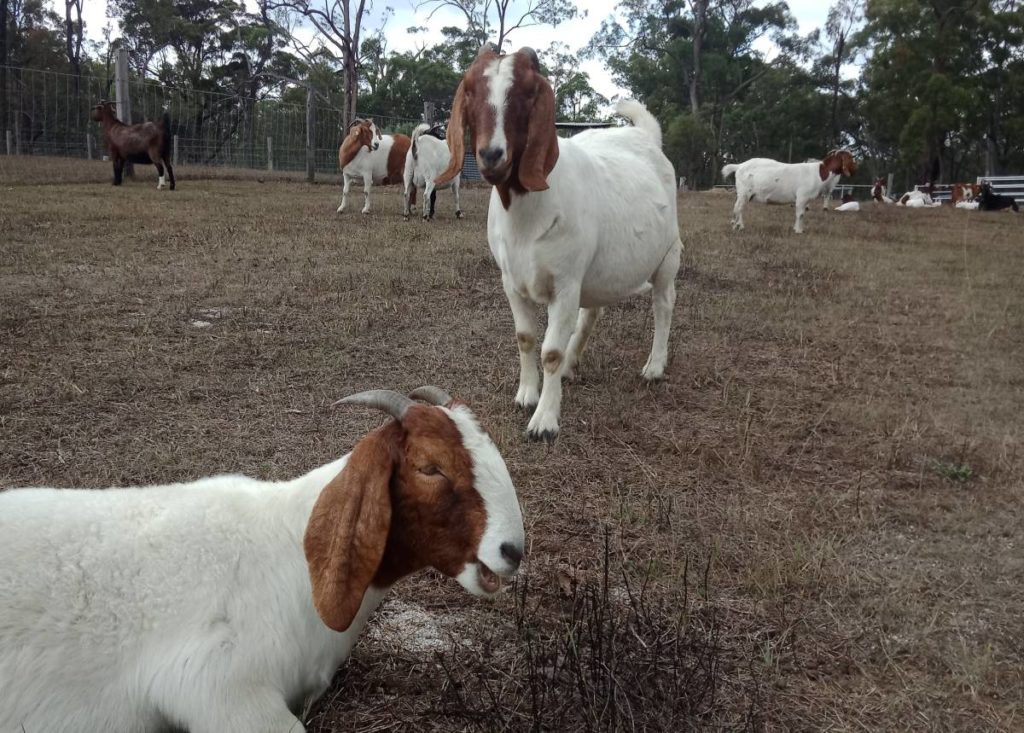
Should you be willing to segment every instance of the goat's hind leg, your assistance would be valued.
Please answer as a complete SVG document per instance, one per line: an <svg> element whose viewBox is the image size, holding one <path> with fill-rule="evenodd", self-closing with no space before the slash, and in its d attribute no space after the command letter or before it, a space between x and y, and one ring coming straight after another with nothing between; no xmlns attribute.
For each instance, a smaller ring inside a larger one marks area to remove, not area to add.
<svg viewBox="0 0 1024 733"><path fill-rule="evenodd" d="M164 167L161 161L161 155L158 147L154 146L149 148L148 152L151 162L155 165L158 175L157 189L161 190L165 187Z"/></svg>
<svg viewBox="0 0 1024 733"><path fill-rule="evenodd" d="M176 720L182 720L191 733L250 733L257 731L268 733L305 733L306 729L302 723L289 709L277 690L259 688L227 697L225 691L220 692L224 699L216 701L211 704L184 711L184 715L171 716Z"/></svg>
<svg viewBox="0 0 1024 733"><path fill-rule="evenodd" d="M563 378L571 380L575 378L576 371L597 320L603 312L604 308L580 308L576 328L570 340L566 354L566 361L562 374Z"/></svg>
<svg viewBox="0 0 1024 733"><path fill-rule="evenodd" d="M642 377L648 381L656 381L663 377L668 355L668 341L676 295L675 290L675 279L680 263L682 247L681 241L677 240L656 271L652 280L652 304L654 319L654 335L651 353L641 373Z"/></svg>
<svg viewBox="0 0 1024 733"><path fill-rule="evenodd" d="M737 191L737 198L734 206L731 220L732 228L735 230L741 230L744 228L743 215L743 211L747 200L746 196Z"/></svg>
<svg viewBox="0 0 1024 733"><path fill-rule="evenodd" d="M461 209L460 198L460 180L458 175L453 182L452 186L455 202L455 209L456 207L455 215L457 219L463 218L463 213Z"/></svg>

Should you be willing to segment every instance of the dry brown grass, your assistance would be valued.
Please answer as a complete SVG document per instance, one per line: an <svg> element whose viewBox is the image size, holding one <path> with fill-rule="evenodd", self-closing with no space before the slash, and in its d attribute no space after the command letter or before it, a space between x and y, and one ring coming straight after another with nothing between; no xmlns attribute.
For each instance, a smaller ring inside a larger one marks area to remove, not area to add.
<svg viewBox="0 0 1024 733"><path fill-rule="evenodd" d="M0 160L0 485L104 486L190 479L223 469L284 478L340 455L380 417L325 409L337 397L362 389L438 383L468 400L497 437L523 501L529 538L529 561L514 591L491 606L469 599L452 583L427 574L403 582L394 595L433 621L442 644L370 632L309 720L312 731L734 728L824 730L1019 730L1024 724L1024 518L1022 514L1024 363L1024 219L1010 214L873 208L851 215L811 211L803 238L790 234L791 209L752 207L743 234L728 231L729 197L688 194L679 199L685 248L667 381L651 388L637 376L651 342L649 303L642 298L610 310L596 332L579 381L566 387L561 436L552 448L523 441L526 418L512 408L518 369L511 320L484 238L485 193L466 193L464 222L452 219L450 197L442 191L435 223L402 222L396 189L374 189L374 214L336 217L337 190L271 180L198 180L183 168L174 194L136 183L114 190L96 163ZM40 184L40 172L79 183Z"/></svg>

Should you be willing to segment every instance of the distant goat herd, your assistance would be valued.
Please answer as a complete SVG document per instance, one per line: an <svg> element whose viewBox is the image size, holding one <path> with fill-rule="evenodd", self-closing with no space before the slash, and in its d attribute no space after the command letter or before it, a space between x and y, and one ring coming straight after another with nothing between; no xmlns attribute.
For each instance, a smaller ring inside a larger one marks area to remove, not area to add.
<svg viewBox="0 0 1024 733"><path fill-rule="evenodd" d="M297 712L324 692L373 610L397 580L431 566L477 595L492 596L516 573L525 552L523 520L512 480L497 447L468 406L434 386L405 395L377 389L339 401L383 410L391 419L340 458L289 482L267 482L226 474L185 484L89 491L32 487L0 493L0 731L303 731ZM353 121L338 152L344 183L338 213L345 212L352 181L362 181L366 214L372 184L403 184L406 217L423 187L422 217L433 217L437 190L450 188L460 217L459 188L467 135L482 176L491 187L486 234L513 317L520 369L515 405L533 412L526 429L529 438L552 441L559 431L563 378L572 378L603 308L644 292L652 295L654 341L640 376L650 382L664 377L681 254L674 167L663 152L660 124L638 100L623 100L616 109L631 125L561 138L556 134L554 93L531 48L503 55L490 44L482 49L457 88L445 143L424 124L410 136L382 134L371 119ZM736 176L732 226L742 230L744 205L752 200L796 206L795 232L803 231L804 210L858 170L852 153L833 149L822 160L792 165L762 158L724 166L723 176ZM119 185L126 162L152 162L172 190L176 182L168 154L169 122L123 125L105 102L96 107ZM1018 208L985 186L959 188L955 196L982 209ZM927 192L911 192L894 202L880 178L871 192L875 201L911 207L935 205ZM547 310L538 373L536 310Z"/></svg>

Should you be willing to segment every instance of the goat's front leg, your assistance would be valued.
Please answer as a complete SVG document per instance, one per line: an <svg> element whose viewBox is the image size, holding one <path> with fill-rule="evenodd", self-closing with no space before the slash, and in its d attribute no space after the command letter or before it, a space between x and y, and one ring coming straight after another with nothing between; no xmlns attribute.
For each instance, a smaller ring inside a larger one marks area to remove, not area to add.
<svg viewBox="0 0 1024 733"><path fill-rule="evenodd" d="M423 205L422 218L425 220L432 220L435 212L436 192L435 185L432 179L427 178L424 188L423 197Z"/></svg>
<svg viewBox="0 0 1024 733"><path fill-rule="evenodd" d="M597 320L603 312L604 308L580 308L576 328L571 338L567 349L566 360L563 370L563 377L572 380L576 375L576 370Z"/></svg>
<svg viewBox="0 0 1024 733"><path fill-rule="evenodd" d="M364 205L361 211L362 214L368 214L370 211L370 192L372 185L372 175L367 173L364 177L364 185L363 189L364 193Z"/></svg>
<svg viewBox="0 0 1024 733"><path fill-rule="evenodd" d="M255 688L221 699L211 700L209 705L197 705L186 707L171 718L184 722L191 733L250 733L254 731L269 733L305 733L306 729L302 723L289 709L278 691L268 688ZM230 700L230 707L225 700Z"/></svg>
<svg viewBox="0 0 1024 733"><path fill-rule="evenodd" d="M560 406L562 393L561 377L566 363L566 351L573 332L579 308L579 288L558 291L548 305L548 321L541 352L544 373L543 386L538 406L528 424L527 433L529 439L553 441L559 431Z"/></svg>
<svg viewBox="0 0 1024 733"><path fill-rule="evenodd" d="M514 401L518 407L528 410L536 406L539 398L539 382L534 353L536 342L536 314L534 305L518 293L508 278L503 275L502 282L514 319L520 362L520 374L519 387Z"/></svg>
<svg viewBox="0 0 1024 733"><path fill-rule="evenodd" d="M343 172L343 188L341 201L336 213L343 213L346 207L348 194L350 190L352 178L347 174Z"/></svg>
<svg viewBox="0 0 1024 733"><path fill-rule="evenodd" d="M809 206L809 201L806 199L800 199L798 198L795 204L796 213L794 229L794 233L803 234L803 217L806 210Z"/></svg>
<svg viewBox="0 0 1024 733"><path fill-rule="evenodd" d="M463 213L461 209L460 198L460 183L458 175L452 185L455 202L455 214L456 218L460 219L463 217Z"/></svg>
<svg viewBox="0 0 1024 733"><path fill-rule="evenodd" d="M651 353L641 373L642 377L648 381L658 380L663 377L668 355L668 341L676 295L675 288L675 278L680 264L682 245L678 240L656 271L652 281L652 304L655 328Z"/></svg>

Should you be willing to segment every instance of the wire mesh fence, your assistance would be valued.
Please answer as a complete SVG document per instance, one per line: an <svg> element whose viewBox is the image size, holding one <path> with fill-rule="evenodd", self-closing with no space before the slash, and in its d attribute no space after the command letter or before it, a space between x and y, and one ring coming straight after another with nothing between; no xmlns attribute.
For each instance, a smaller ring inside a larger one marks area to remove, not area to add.
<svg viewBox="0 0 1024 733"><path fill-rule="evenodd" d="M177 164L190 164L278 170L306 170L308 107L274 98L253 99L246 96L167 86L150 81L132 80L127 84L131 122L159 119L166 111L170 116ZM89 118L92 108L102 100L114 99L114 77L110 79L7 66L7 90L0 90L6 97L7 115L5 137L7 154L62 156L83 158L105 155L100 125ZM311 116L315 171L337 172L337 149L343 136L341 109L314 103ZM376 124L385 132L410 130L420 120L373 115ZM373 113L360 111L364 117Z"/></svg>

